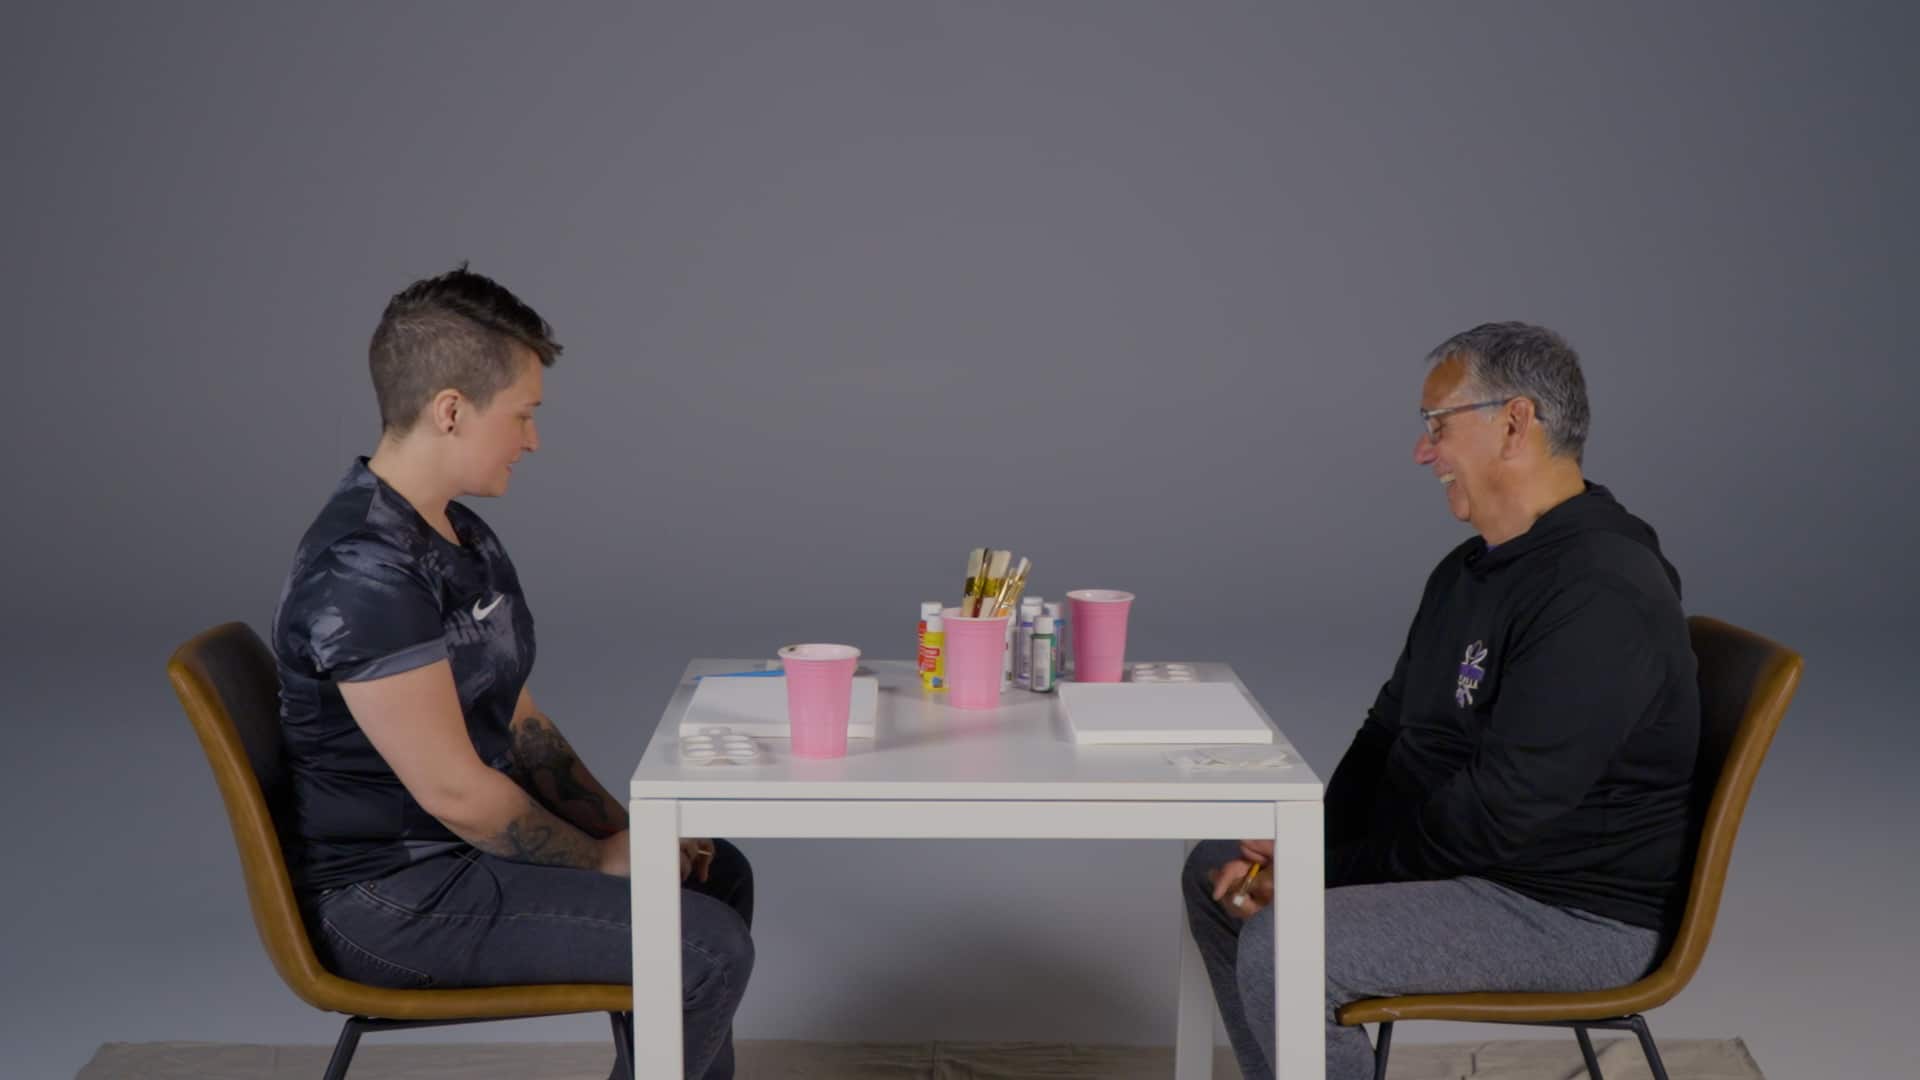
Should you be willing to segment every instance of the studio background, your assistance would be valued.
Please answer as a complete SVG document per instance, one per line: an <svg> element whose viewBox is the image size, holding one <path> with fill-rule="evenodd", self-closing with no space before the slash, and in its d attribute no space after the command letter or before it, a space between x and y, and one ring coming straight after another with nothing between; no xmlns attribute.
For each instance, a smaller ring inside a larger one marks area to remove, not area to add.
<svg viewBox="0 0 1920 1080"><path fill-rule="evenodd" d="M992 543L1032 556L1037 594L1096 584L1133 589L1136 658L1229 660L1324 778L1395 659L1426 573L1465 533L1412 453L1424 352L1482 320L1525 318L1563 331L1582 354L1594 413L1587 472L1655 526L1686 582L1686 604L1802 649L1809 672L1753 796L1712 950L1690 989L1649 1018L1657 1037L1744 1037L1771 1078L1911 1075L1899 1002L1911 982L1915 731L1913 425L1919 395L1900 305L1916 286L1914 8L1871 4L1350 5L1210 4L16 4L0 54L6 161L0 232L7 347L2 612L9 885L0 892L0 1020L8 1076L70 1076L102 1040L331 1041L338 1025L283 989L255 938L217 791L162 672L176 643L227 618L265 629L297 539L349 464L378 434L364 347L387 296L467 258L543 312L567 351L547 376L541 451L520 465L507 499L473 501L512 551L540 629L536 693L605 783L619 793L688 657L765 655L793 639L851 641L876 658L908 656L918 601L957 592L966 549ZM1176 844L746 842L760 877L759 963L737 1026L741 1038L1172 1041L1180 853ZM603 1039L592 1017L376 1038ZM1515 1031L1410 1024L1401 1039L1455 1041Z"/></svg>

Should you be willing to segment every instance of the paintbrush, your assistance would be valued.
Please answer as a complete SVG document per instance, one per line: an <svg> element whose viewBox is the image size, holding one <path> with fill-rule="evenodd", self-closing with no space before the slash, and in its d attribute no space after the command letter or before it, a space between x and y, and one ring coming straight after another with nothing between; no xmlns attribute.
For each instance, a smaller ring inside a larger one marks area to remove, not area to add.
<svg viewBox="0 0 1920 1080"><path fill-rule="evenodd" d="M974 548L969 554L963 592L963 599L958 609L962 615L971 615L978 606L980 597L985 588L984 570L989 548Z"/></svg>
<svg viewBox="0 0 1920 1080"><path fill-rule="evenodd" d="M1012 554L1009 550L990 549L984 574L984 583L976 609L969 613L981 617L993 617L997 610L997 598L1005 583Z"/></svg>
<svg viewBox="0 0 1920 1080"><path fill-rule="evenodd" d="M993 612L995 616L1012 613L1024 589L1031 567L1030 559L1022 557L1011 573L1007 575L996 595Z"/></svg>

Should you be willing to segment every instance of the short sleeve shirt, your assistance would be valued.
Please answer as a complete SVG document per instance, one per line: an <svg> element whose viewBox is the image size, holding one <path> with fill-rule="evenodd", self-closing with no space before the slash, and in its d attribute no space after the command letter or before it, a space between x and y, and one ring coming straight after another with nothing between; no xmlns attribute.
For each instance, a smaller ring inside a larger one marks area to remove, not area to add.
<svg viewBox="0 0 1920 1080"><path fill-rule="evenodd" d="M340 683L379 679L445 660L450 664L467 730L481 761L504 772L510 765L510 720L536 656L532 621L511 562L495 534L475 513L454 502L446 510L460 544L441 537L402 496L373 473L361 457L348 472L301 540L274 617L271 640L281 683L281 720L290 790L282 832L296 888L309 892L368 880L463 843L415 801L354 721L339 691Z"/></svg>

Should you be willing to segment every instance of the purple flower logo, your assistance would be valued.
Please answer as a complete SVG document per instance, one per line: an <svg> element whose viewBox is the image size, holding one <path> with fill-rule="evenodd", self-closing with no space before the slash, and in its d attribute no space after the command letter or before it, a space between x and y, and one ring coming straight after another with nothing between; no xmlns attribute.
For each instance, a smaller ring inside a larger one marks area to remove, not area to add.
<svg viewBox="0 0 1920 1080"><path fill-rule="evenodd" d="M1457 706L1464 707L1474 704L1473 692L1478 689L1486 675L1484 664L1489 654L1483 641L1477 641L1467 647L1459 670L1455 695Z"/></svg>

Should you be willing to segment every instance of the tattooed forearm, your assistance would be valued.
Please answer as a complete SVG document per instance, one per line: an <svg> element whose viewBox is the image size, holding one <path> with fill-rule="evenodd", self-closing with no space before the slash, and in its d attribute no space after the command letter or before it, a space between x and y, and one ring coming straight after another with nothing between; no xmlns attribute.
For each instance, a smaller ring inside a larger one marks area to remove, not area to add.
<svg viewBox="0 0 1920 1080"><path fill-rule="evenodd" d="M598 870L600 863L599 847L591 838L539 805L529 802L526 812L511 820L494 835L468 839L479 849L493 855L513 861Z"/></svg>
<svg viewBox="0 0 1920 1080"><path fill-rule="evenodd" d="M627 809L596 781L549 718L535 712L513 724L514 779L544 805L591 836L605 837L628 827Z"/></svg>

